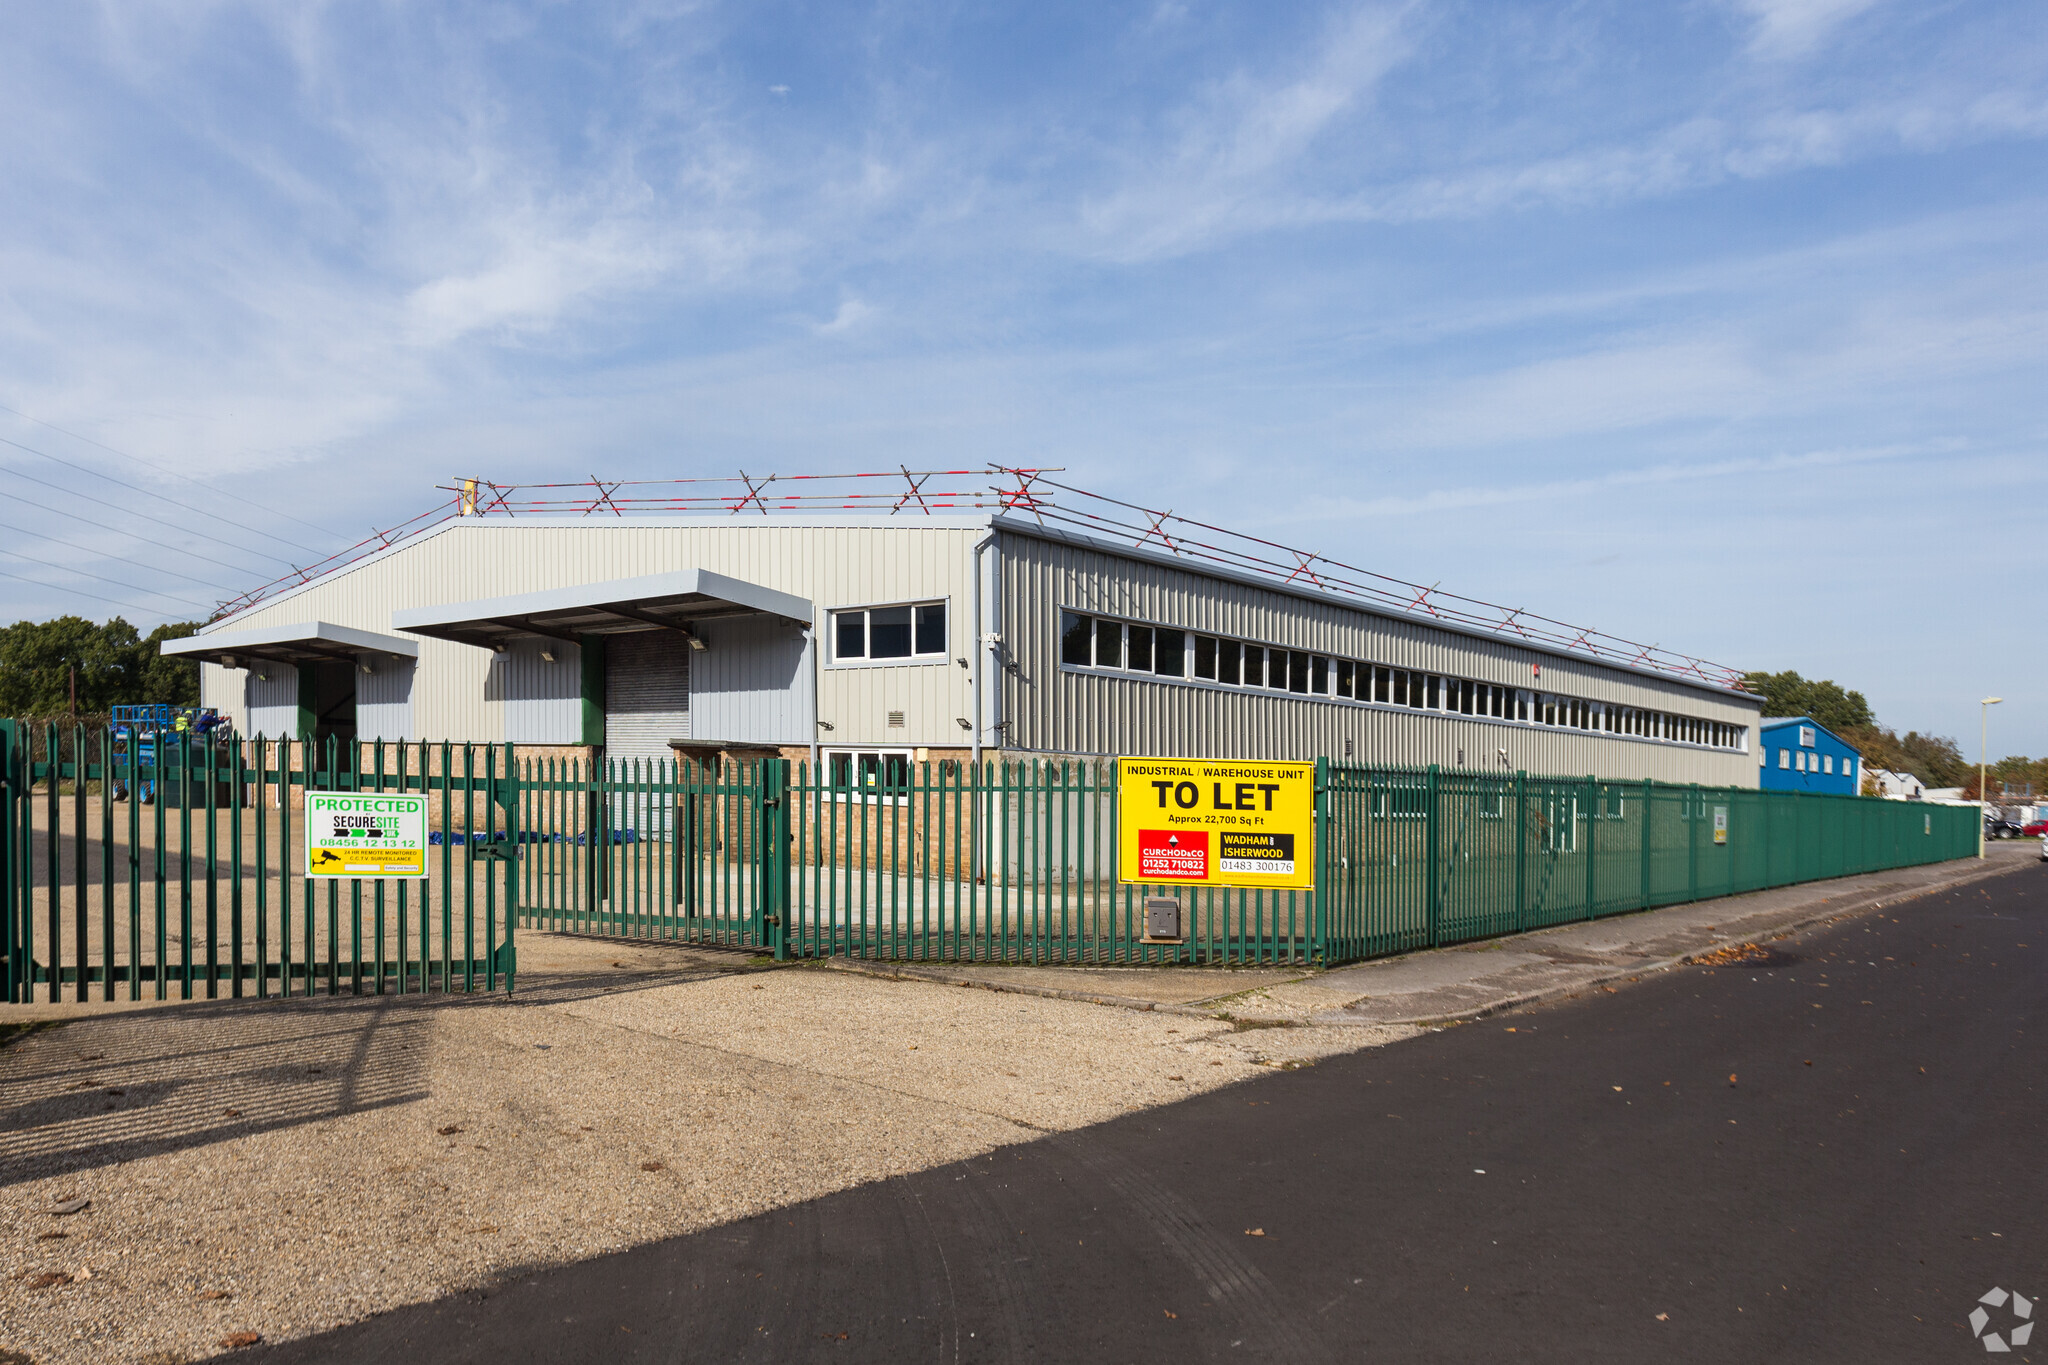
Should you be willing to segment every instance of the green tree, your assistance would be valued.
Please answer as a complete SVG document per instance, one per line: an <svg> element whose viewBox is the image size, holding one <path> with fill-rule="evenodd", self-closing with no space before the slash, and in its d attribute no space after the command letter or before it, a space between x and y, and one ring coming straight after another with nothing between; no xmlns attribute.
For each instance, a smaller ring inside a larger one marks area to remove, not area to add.
<svg viewBox="0 0 2048 1365"><path fill-rule="evenodd" d="M0 628L0 716L57 716L70 710L74 677L80 713L104 712L112 706L150 702L192 705L198 700L198 665L188 660L162 658L157 651L162 640L187 636L197 629L196 623L176 623L158 627L145 638L122 617L99 624L73 615L46 621L22 621Z"/></svg>
<svg viewBox="0 0 2048 1365"><path fill-rule="evenodd" d="M1903 737L1888 728L1873 725L1838 733L1861 754L1866 768L1881 768L1896 772L1910 773L1932 788L1955 787L1974 780L1976 768L1964 757L1954 739L1909 731Z"/></svg>
<svg viewBox="0 0 2048 1365"><path fill-rule="evenodd" d="M199 622L176 622L159 626L137 644L135 670L139 682L135 701L186 706L198 705L200 699L198 662L190 658L160 655L158 647L166 640L187 638L198 630Z"/></svg>
<svg viewBox="0 0 2048 1365"><path fill-rule="evenodd" d="M1764 697L1763 715L1768 718L1807 716L1839 735L1851 730L1875 727L1876 719L1864 695L1858 691L1846 690L1832 680L1807 680L1794 670L1775 673L1755 671L1744 674L1745 688Z"/></svg>

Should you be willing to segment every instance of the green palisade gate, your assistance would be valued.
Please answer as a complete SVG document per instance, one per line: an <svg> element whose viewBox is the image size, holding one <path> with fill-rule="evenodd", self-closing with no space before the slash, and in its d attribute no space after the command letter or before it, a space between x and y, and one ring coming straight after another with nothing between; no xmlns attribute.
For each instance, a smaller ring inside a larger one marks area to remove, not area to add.
<svg viewBox="0 0 2048 1365"><path fill-rule="evenodd" d="M839 955L886 960L1118 963L1339 963L1792 883L1973 856L1976 810L1856 797L1318 763L1318 880L1313 892L1137 886L1117 882L1115 766L1103 760L931 764L857 777L850 787L789 761L610 763L520 755L512 745L360 744L353 765L333 742L165 739L161 751L104 732L0 725L0 885L5 885L5 995L9 1001L512 989L517 927L719 946L789 958ZM321 882L303 878L303 793L310 789L425 792L434 832L426 881ZM1185 939L1148 941L1142 907L1148 895L1179 897Z"/></svg>
<svg viewBox="0 0 2048 1365"><path fill-rule="evenodd" d="M30 729L0 721L0 873L5 885L5 1000L153 999L511 989L515 976L516 885L510 814L516 804L511 755L503 745L362 744L352 764L338 743L297 740L213 742L199 736L120 737L106 731ZM432 846L427 880L320 881L303 876L303 804L306 791L416 792L429 796Z"/></svg>

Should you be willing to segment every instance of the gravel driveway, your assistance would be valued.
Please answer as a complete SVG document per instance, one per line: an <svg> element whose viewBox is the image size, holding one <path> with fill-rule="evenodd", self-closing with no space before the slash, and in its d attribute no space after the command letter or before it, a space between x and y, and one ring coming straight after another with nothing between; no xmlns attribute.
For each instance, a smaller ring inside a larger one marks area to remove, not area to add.
<svg viewBox="0 0 2048 1365"><path fill-rule="evenodd" d="M415 997L198 1004L78 1017L0 1050L0 1346L36 1361L185 1361L223 1352L254 1333L274 1342L488 1281L523 1267L575 1261L1171 1101L1281 1065L1407 1037L1412 1028L1242 1031L1207 1020L803 968L756 970L732 956L524 935L518 999ZM83 1197L82 1212L50 1212Z"/></svg>

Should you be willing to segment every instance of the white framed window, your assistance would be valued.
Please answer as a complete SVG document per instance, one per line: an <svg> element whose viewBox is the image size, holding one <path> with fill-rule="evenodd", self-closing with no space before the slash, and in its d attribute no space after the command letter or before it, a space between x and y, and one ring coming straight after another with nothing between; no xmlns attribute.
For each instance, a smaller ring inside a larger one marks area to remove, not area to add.
<svg viewBox="0 0 2048 1365"><path fill-rule="evenodd" d="M1781 748L1779 752L1781 770L1786 770L1790 769L1792 765L1791 761L1792 755L1790 750Z"/></svg>
<svg viewBox="0 0 2048 1365"><path fill-rule="evenodd" d="M1816 733L1814 727L1802 726L1799 729L1799 743L1802 748L1813 748L1816 744Z"/></svg>
<svg viewBox="0 0 2048 1365"><path fill-rule="evenodd" d="M1541 801L1537 816L1538 831L1544 850L1556 853L1572 853L1577 851L1580 813L1577 797L1554 796Z"/></svg>
<svg viewBox="0 0 2048 1365"><path fill-rule="evenodd" d="M943 660L948 652L945 601L882 605L832 611L833 663L863 664Z"/></svg>
<svg viewBox="0 0 2048 1365"><path fill-rule="evenodd" d="M1823 755L1822 761L1824 774L1832 775L1834 771L1834 760L1832 755Z"/></svg>
<svg viewBox="0 0 2048 1365"><path fill-rule="evenodd" d="M863 799L869 801L906 801L913 776L913 751L908 748L827 748L822 751L824 773L828 787L837 799Z"/></svg>

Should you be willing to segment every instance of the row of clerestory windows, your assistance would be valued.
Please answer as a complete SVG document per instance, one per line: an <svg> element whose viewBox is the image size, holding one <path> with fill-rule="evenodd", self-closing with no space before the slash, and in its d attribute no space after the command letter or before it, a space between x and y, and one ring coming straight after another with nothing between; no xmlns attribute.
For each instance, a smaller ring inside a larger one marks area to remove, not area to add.
<svg viewBox="0 0 2048 1365"><path fill-rule="evenodd" d="M1067 667L1112 670L1162 680L1205 683L1228 687L1489 718L1538 726L1607 733L1740 751L1746 747L1747 728L1683 714L1622 705L1205 634L1072 611L1061 612L1061 661Z"/></svg>

